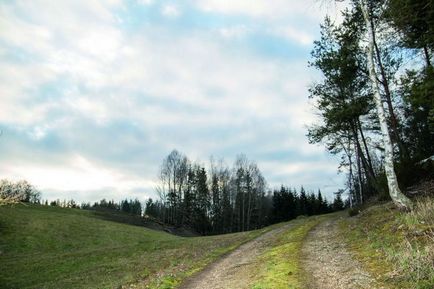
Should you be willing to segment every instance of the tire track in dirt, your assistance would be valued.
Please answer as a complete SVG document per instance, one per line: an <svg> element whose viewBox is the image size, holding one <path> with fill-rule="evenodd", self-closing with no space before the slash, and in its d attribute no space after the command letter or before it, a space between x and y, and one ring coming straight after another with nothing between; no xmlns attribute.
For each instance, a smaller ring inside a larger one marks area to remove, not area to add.
<svg viewBox="0 0 434 289"><path fill-rule="evenodd" d="M307 288L312 289L370 289L380 289L375 279L367 271L363 269L363 265L353 257L344 244L339 239L338 217L324 221L318 225L309 232L304 242L301 253L301 263L306 276L308 280Z"/></svg>
<svg viewBox="0 0 434 289"><path fill-rule="evenodd" d="M241 289L250 288L251 282L255 280L255 265L257 261L257 257L267 250L272 243L279 235L292 228L292 223L270 231L262 235L257 238L242 245L232 252L206 267L203 271L186 280L179 288L184 289Z"/></svg>

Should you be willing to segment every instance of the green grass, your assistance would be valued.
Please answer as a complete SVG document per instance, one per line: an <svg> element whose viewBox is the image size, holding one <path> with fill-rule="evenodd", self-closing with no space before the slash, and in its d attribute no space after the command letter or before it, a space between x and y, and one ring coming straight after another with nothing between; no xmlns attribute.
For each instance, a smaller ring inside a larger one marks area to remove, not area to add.
<svg viewBox="0 0 434 289"><path fill-rule="evenodd" d="M391 203L387 204L372 206L354 218L346 218L342 223L341 227L345 241L356 256L367 268L386 288L412 288L423 289L434 288L434 199L427 198L416 202L413 212L398 212Z"/></svg>
<svg viewBox="0 0 434 289"><path fill-rule="evenodd" d="M316 225L331 215L323 215L323 216L298 219L293 221L293 227L277 237L275 241L265 253L259 258L257 279L253 286L254 289L294 289L303 288L303 283L300 265L300 250L307 233Z"/></svg>
<svg viewBox="0 0 434 289"><path fill-rule="evenodd" d="M172 288L185 278L204 267L223 254L271 229L272 227L249 232L206 237L184 238L145 228L102 219L94 212L90 211L33 205L15 205L14 207L6 206L0 207L0 288L65 288L116 288L128 284L134 284L139 288Z"/></svg>

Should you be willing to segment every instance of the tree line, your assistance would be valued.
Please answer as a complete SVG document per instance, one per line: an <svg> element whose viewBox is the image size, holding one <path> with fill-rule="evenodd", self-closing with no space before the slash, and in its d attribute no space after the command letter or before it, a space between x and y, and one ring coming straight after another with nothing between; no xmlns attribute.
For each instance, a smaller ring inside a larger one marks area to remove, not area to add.
<svg viewBox="0 0 434 289"><path fill-rule="evenodd" d="M165 224L180 227L189 228L203 235L237 232L257 229L274 223L291 220L301 215L309 216L337 211L344 208L344 203L341 197L342 192L337 192L334 200L331 204L323 197L319 189L317 193L307 192L302 186L298 192L295 188L283 186L279 189L270 190L257 164L249 159L244 155L239 155L231 168L226 165L223 160L216 162L212 158L208 169L198 163L190 161L186 156L174 149L163 161L159 174L159 185L156 189L159 196L159 200L148 199L144 204L137 199L124 199L119 202L103 199L92 204L88 202L78 203L72 199L64 200L41 201L41 194L28 181L12 182L5 180L0 181L0 196L8 196L19 202L28 202L58 207L90 210L120 212L139 217L152 217Z"/></svg>
<svg viewBox="0 0 434 289"><path fill-rule="evenodd" d="M157 189L160 199L156 201L148 200L146 204L146 213L168 224L189 227L202 234L215 234L244 231L255 229L277 222L286 221L301 215L311 215L320 214L342 209L344 205L339 192L333 204L329 204L322 196L319 190L317 194L307 193L302 186L299 193L294 189L283 187L279 190L269 191L265 179L255 162L249 160L243 154L237 157L232 168L228 167L223 161L215 162L212 158L209 170L202 166L189 160L186 156L174 149L163 161L159 175L160 183Z"/></svg>
<svg viewBox="0 0 434 289"><path fill-rule="evenodd" d="M344 11L342 23L334 23L327 17L321 27L321 38L314 43L310 65L322 72L322 79L310 86L310 98L315 101L315 107L320 117L320 123L311 126L308 131L308 137L311 143L323 143L331 154L341 155L340 169L347 173L346 191L351 205L356 206L375 196L386 196L387 190L397 206L408 209L411 205L409 200L400 190L416 183L422 179L433 177L433 167L423 168L420 162L434 155L434 70L431 63L434 46L434 8L430 0L359 0L350 2L350 7Z"/></svg>
<svg viewBox="0 0 434 289"><path fill-rule="evenodd" d="M55 206L67 208L76 208L90 210L103 210L124 212L125 213L136 216L142 216L144 207L142 203L137 199L125 199L118 202L113 201L115 200L109 200L103 199L92 204L89 202L84 202L79 204L72 199L60 201L59 199L48 202L48 201L43 202L46 205Z"/></svg>
<svg viewBox="0 0 434 289"><path fill-rule="evenodd" d="M272 200L272 208L271 213L272 219L272 223L276 223L293 219L301 215L309 216L327 213L342 210L345 206L343 199L342 201L341 193L337 192L333 203L329 203L323 197L320 190L316 194L312 192L308 194L302 186L298 194L297 189L281 186L280 190L274 190L271 198Z"/></svg>

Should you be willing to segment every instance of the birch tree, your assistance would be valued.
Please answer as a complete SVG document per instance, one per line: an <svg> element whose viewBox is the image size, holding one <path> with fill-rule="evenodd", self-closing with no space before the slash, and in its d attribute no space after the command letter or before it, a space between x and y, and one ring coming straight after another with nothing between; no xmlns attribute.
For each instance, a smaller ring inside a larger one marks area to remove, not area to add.
<svg viewBox="0 0 434 289"><path fill-rule="evenodd" d="M401 191L399 187L394 167L393 148L389 132L388 126L380 93L380 89L374 62L374 33L368 7L366 0L359 0L359 4L362 11L366 26L368 37L368 44L366 48L369 76L372 88L374 100L376 107L377 114L380 125L382 136L385 152L385 162L384 166L388 185L389 193L395 205L399 208L407 210L411 208L411 201Z"/></svg>

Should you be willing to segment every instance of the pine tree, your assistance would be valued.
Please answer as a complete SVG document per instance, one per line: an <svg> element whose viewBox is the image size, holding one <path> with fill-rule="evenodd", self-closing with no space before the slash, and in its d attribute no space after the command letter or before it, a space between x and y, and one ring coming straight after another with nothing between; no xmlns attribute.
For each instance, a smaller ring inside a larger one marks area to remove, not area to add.
<svg viewBox="0 0 434 289"><path fill-rule="evenodd" d="M333 210L336 211L342 210L344 208L344 204L342 198L341 199L342 191L337 191L339 192L335 193L335 198L333 202Z"/></svg>
<svg viewBox="0 0 434 289"><path fill-rule="evenodd" d="M318 189L317 197L316 199L316 203L315 208L316 206L316 212L317 214L321 214L325 213L324 207L324 203L320 189Z"/></svg>
<svg viewBox="0 0 434 289"><path fill-rule="evenodd" d="M198 231L203 234L209 231L211 226L208 217L208 213L210 205L210 199L209 192L207 184L207 176L205 168L199 168L197 172L197 194L195 210L194 209L195 215L195 226Z"/></svg>
<svg viewBox="0 0 434 289"><path fill-rule="evenodd" d="M307 198L305 190L303 186L302 186L300 190L300 194L298 199L297 214L298 215L307 215Z"/></svg>

